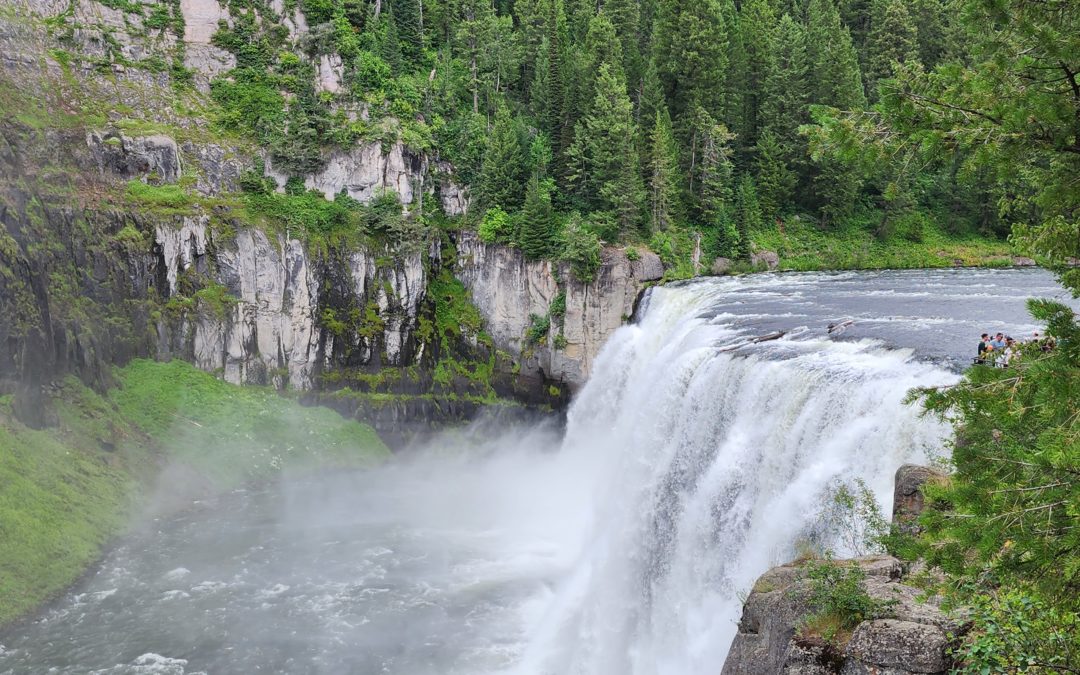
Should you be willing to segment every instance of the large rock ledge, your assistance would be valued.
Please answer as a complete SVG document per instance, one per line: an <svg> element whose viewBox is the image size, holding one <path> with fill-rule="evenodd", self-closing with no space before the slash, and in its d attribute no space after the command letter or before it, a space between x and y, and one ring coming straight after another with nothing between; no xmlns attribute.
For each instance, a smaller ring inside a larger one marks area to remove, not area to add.
<svg viewBox="0 0 1080 675"><path fill-rule="evenodd" d="M860 623L844 644L829 643L819 637L800 632L800 623L815 611L811 605L812 583L807 577L808 561L798 561L769 570L758 579L745 602L737 633L722 670L722 675L864 675L936 675L950 672L954 665L950 655L950 647L954 639L966 632L968 625L963 614L943 612L937 599L903 581L904 567L895 557L880 555L839 561L835 564L856 564L865 576L862 586L870 598L891 604L887 617ZM893 517L908 525L918 515L922 502L920 489L923 483L940 474L936 470L905 464L896 473L896 490L908 498L898 505Z"/></svg>

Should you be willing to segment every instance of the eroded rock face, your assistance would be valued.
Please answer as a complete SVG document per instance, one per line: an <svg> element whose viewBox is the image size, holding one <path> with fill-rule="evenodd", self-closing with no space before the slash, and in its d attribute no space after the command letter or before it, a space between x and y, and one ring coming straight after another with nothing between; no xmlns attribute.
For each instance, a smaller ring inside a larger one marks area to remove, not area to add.
<svg viewBox="0 0 1080 675"><path fill-rule="evenodd" d="M184 41L190 44L210 44L212 36L218 29L219 21L232 21L228 10L215 0L180 0L180 8L184 18Z"/></svg>
<svg viewBox="0 0 1080 675"><path fill-rule="evenodd" d="M574 390L584 384L596 357L607 338L631 317L639 293L647 282L659 280L663 275L663 266L658 256L650 252L642 252L638 260L630 261L624 250L604 249L602 263L593 281L586 284L575 279L567 267L544 261L527 261L520 250L485 243L473 232L463 232L459 234L456 273L469 290L490 331L496 347L521 360L523 374L538 374L568 383ZM534 315L540 317L549 315L552 303L560 292L565 293L566 313L561 322L553 316L551 329L542 344L532 345L525 339ZM566 345L556 346L557 335L562 335Z"/></svg>
<svg viewBox="0 0 1080 675"><path fill-rule="evenodd" d="M381 143L369 142L358 146L347 152L336 152L330 156L325 166L321 171L306 178L305 185L308 189L321 191L329 200L342 191L362 203L370 203L382 189L396 192L402 204L409 205L414 201L414 191L423 181L426 165L423 159L407 151L401 143L395 143L385 155ZM268 175L274 178L280 187L284 187L286 176L275 172L268 164Z"/></svg>

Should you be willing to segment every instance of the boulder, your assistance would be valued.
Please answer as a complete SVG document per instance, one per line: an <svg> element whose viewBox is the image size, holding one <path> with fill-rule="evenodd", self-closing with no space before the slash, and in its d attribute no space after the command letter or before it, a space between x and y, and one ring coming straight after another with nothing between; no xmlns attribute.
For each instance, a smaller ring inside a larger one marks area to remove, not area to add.
<svg viewBox="0 0 1080 675"><path fill-rule="evenodd" d="M967 626L965 618L944 613L934 598L926 599L922 591L902 583L902 564L892 556L871 556L836 563L858 565L865 575L863 588L870 597L889 604L888 617L859 623L847 644L829 643L816 636L799 634L798 625L814 611L810 603L813 588L805 575L806 564L797 562L771 569L759 578L745 602L737 633L722 670L723 675L770 675L777 674L821 675L828 673L889 675L945 674L951 666L948 649L950 635L962 634Z"/></svg>
<svg viewBox="0 0 1080 675"><path fill-rule="evenodd" d="M730 271L734 263L731 259L723 257L718 257L713 262L711 266L711 273L718 276L728 274Z"/></svg>
<svg viewBox="0 0 1080 675"><path fill-rule="evenodd" d="M1035 260L1031 258L1022 256L1013 256L1011 260L1012 265L1018 267L1027 267L1036 266L1037 264Z"/></svg>
<svg viewBox="0 0 1080 675"><path fill-rule="evenodd" d="M905 464L898 469L894 478L894 494L892 514L892 522L905 532L913 532L916 528L915 522L922 511L924 506L924 496L921 488L927 481L945 478L943 472L929 467L909 464Z"/></svg>
<svg viewBox="0 0 1080 675"><path fill-rule="evenodd" d="M764 268L770 271L776 270L779 266L779 257L777 253L772 251L760 251L751 254L751 265L760 268Z"/></svg>
<svg viewBox="0 0 1080 675"><path fill-rule="evenodd" d="M845 659L842 671L845 675L869 675L884 672L911 673L945 673L953 666L948 651L949 640L941 627L931 624L889 619L862 622L855 630L844 651Z"/></svg>

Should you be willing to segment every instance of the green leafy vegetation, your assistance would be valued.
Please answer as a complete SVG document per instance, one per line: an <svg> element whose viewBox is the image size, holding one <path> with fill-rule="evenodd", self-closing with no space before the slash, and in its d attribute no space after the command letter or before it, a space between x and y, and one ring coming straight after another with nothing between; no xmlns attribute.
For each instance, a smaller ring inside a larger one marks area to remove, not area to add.
<svg viewBox="0 0 1080 675"><path fill-rule="evenodd" d="M35 607L73 582L98 556L109 538L119 533L147 498L161 499L162 491L153 489L156 475L167 470L172 484L163 486L185 505L193 497L268 478L283 471L367 466L386 457L389 451L370 427L344 418L327 408L303 407L266 389L231 386L182 362L135 361L116 372L117 386L102 397L69 376L53 401L59 425L44 431L29 429L10 417L10 403L0 405L0 522L0 622L1 626Z"/></svg>
<svg viewBox="0 0 1080 675"><path fill-rule="evenodd" d="M890 603L872 598L862 586L867 574L855 563L847 563L827 557L823 560L808 560L804 567L810 590L809 604L814 608L813 613L804 619L799 629L801 635L815 635L831 643L845 643L852 630L861 622L887 616L891 607Z"/></svg>

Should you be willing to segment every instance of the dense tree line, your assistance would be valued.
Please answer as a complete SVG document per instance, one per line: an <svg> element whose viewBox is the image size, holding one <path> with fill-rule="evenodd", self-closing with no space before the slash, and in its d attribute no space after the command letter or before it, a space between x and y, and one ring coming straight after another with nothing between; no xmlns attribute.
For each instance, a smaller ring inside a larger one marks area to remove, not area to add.
<svg viewBox="0 0 1080 675"><path fill-rule="evenodd" d="M964 30L948 0L298 0L311 29L301 46L308 58L299 60L285 49L279 17L257 0L229 4L236 19L214 38L238 57L238 68L214 93L235 111L233 126L249 129L272 148L275 167L297 175L319 166L321 150L387 131L342 114L342 99L369 105L374 118L397 119L399 136L417 149L434 151L453 161L463 180L472 186L476 220L498 208L514 222L501 237L516 243L528 231L529 253L540 256L554 247L572 213L579 227L609 242L646 240L669 231L690 229L702 233L716 255L737 256L748 254L750 234L757 228L778 226L795 213L828 229L860 224L887 238L907 216L932 217L949 226L995 233L1002 227L997 210L983 207L999 185L984 175L966 174L947 162L923 163L913 175L894 162L859 164L812 152L804 130L816 105L863 112L880 101L897 68L926 70L968 60ZM336 99L305 84L304 69L331 52L342 56L347 87ZM264 17L261 30L250 16Z"/></svg>

